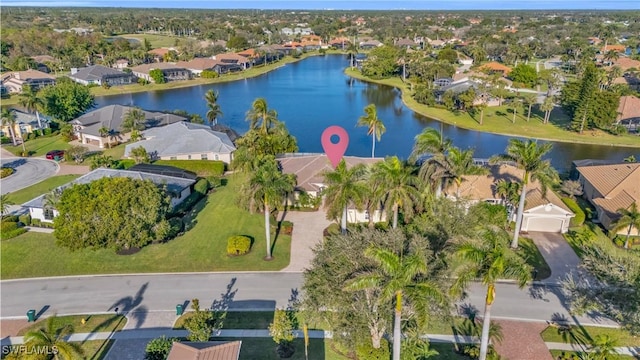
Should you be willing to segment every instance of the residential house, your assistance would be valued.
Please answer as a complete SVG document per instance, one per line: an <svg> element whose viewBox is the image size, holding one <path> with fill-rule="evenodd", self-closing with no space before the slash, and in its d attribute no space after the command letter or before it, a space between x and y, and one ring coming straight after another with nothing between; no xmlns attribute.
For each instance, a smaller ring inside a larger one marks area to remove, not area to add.
<svg viewBox="0 0 640 360"><path fill-rule="evenodd" d="M171 206L175 207L187 198L191 193L192 187L196 181L194 178L161 175L143 171L138 171L102 168L98 168L74 180L55 189L54 191L61 191L75 184L87 184L105 177L113 178L116 177L124 177L141 180L149 180L166 190L171 199ZM29 214L31 218L40 220L41 222L52 223L54 218L59 214L55 208L49 207L45 198L47 194L43 194L23 204L23 207L29 208Z"/></svg>
<svg viewBox="0 0 640 360"><path fill-rule="evenodd" d="M588 166L576 167L580 175L578 179L583 188L583 195L590 203L594 205L597 211L597 219L602 225L607 230L611 229L614 222L621 216L617 213L619 209L628 209L634 203L640 202L640 163L622 163L616 164ZM640 235L639 229L633 229L631 234ZM626 234L626 229L619 232Z"/></svg>
<svg viewBox="0 0 640 360"><path fill-rule="evenodd" d="M22 93L24 86L29 86L34 90L38 90L51 85L55 85L56 81L55 77L38 70L29 69L25 71L6 72L0 76L0 81L9 93Z"/></svg>
<svg viewBox="0 0 640 360"><path fill-rule="evenodd" d="M175 52L173 53L177 54L177 50L176 49L171 47L172 48L158 48L150 50L147 53L151 55L156 62L161 62L166 61L169 56L170 58L170 52Z"/></svg>
<svg viewBox="0 0 640 360"><path fill-rule="evenodd" d="M57 61L55 58L49 55L39 55L35 56L30 57L36 62L37 66L37 70L41 71L45 73L49 73L52 69L49 68L50 65L56 63Z"/></svg>
<svg viewBox="0 0 640 360"><path fill-rule="evenodd" d="M640 90L640 78L631 74L624 74L623 76L615 78L612 82L613 85L623 85L628 87L633 90Z"/></svg>
<svg viewBox="0 0 640 360"><path fill-rule="evenodd" d="M127 115L134 107L119 105L109 105L84 114L70 122L73 126L76 138L83 144L92 144L104 149L105 143L117 142L126 140L128 136L122 133L122 124ZM147 128L167 125L178 122L188 120L184 117L172 114L142 110L145 116L144 125ZM100 132L101 127L109 130L109 136L105 138Z"/></svg>
<svg viewBox="0 0 640 360"><path fill-rule="evenodd" d="M131 84L136 82L136 78L133 74L121 71L100 65L94 65L88 67L77 69L79 68L72 68L70 78L74 81L83 85L91 85L95 84L100 86L105 85L111 86L126 85Z"/></svg>
<svg viewBox="0 0 640 360"><path fill-rule="evenodd" d="M617 110L618 115L617 118L617 123L618 123L626 127L630 132L634 131L638 131L640 128L640 98L633 96L628 95L626 96L621 96L619 102L619 106Z"/></svg>
<svg viewBox="0 0 640 360"><path fill-rule="evenodd" d="M418 47L419 44L418 44L411 39L403 38L396 41L395 42L395 46L402 48L414 48Z"/></svg>
<svg viewBox="0 0 640 360"><path fill-rule="evenodd" d="M326 186L324 182L324 173L334 170L328 158L325 154L286 154L279 157L278 160L281 166L283 173L295 175L297 180L295 199L302 191L313 197L317 197ZM355 223L368 222L370 214L367 211L359 210L350 205L347 212L347 220L351 223ZM349 156L344 156L343 159L349 168L355 165L360 164L370 165L383 160L380 158L365 158ZM386 215L382 209L377 209L373 214L373 221L376 222L386 221Z"/></svg>
<svg viewBox="0 0 640 360"><path fill-rule="evenodd" d="M220 64L220 62L216 60L209 58L195 58L189 61L180 61L176 63L176 67L184 68L188 70L192 73L194 77L200 77L204 70L216 71L216 65Z"/></svg>
<svg viewBox="0 0 640 360"><path fill-rule="evenodd" d="M508 76L512 69L509 67L503 64L494 61L487 63L479 67L480 70L483 71L490 73L499 73L503 76Z"/></svg>
<svg viewBox="0 0 640 360"><path fill-rule="evenodd" d="M618 53L624 53L626 49L626 47L625 45L615 44L613 45L609 45L603 46L600 50L601 53L604 54L610 51L614 51Z"/></svg>
<svg viewBox="0 0 640 360"><path fill-rule="evenodd" d="M183 67L181 67L173 63L163 62L161 63L142 64L132 68L132 72L136 77L144 79L150 82L154 82L153 78L149 75L151 71L157 69L161 70L164 75L166 81L187 80L191 78L191 72Z"/></svg>
<svg viewBox="0 0 640 360"><path fill-rule="evenodd" d="M361 42L360 41L359 48L365 50L369 50L374 48L379 47L383 45L380 41L374 39L370 40Z"/></svg>
<svg viewBox="0 0 640 360"><path fill-rule="evenodd" d="M445 41L438 39L433 40L429 39L428 40L429 45L435 49L439 49L446 45L446 41Z"/></svg>
<svg viewBox="0 0 640 360"><path fill-rule="evenodd" d="M174 342L170 351L167 357L167 360L238 360L241 348L242 341L231 341L227 342L221 341L208 341L206 342Z"/></svg>
<svg viewBox="0 0 640 360"><path fill-rule="evenodd" d="M39 130L51 127L49 118L44 116L40 113L40 123L39 123L36 115L34 114L27 113L14 109L14 113L16 117L15 125L13 127L13 132L17 138L24 138L35 130ZM0 129L0 136L10 137L9 126L7 125L3 125ZM41 123L42 127L39 127Z"/></svg>
<svg viewBox="0 0 640 360"><path fill-rule="evenodd" d="M126 59L117 59L112 66L112 68L120 70L123 70L129 66L129 61Z"/></svg>
<svg viewBox="0 0 640 360"><path fill-rule="evenodd" d="M536 231L545 232L557 232L564 233L568 231L570 219L575 216L571 211L551 189L547 190L546 194L542 192L542 186L536 181L528 183L526 199L521 228L522 232ZM522 182L523 171L511 165L503 164L490 166L488 175L474 175L464 176L464 180L458 190L454 184L445 190L445 194L451 199L465 201L471 204L483 201L488 203L505 205L503 200L496 192L496 183L500 180L515 182ZM512 220L515 216L515 209L511 208L511 214Z"/></svg>
<svg viewBox="0 0 640 360"><path fill-rule="evenodd" d="M337 37L329 41L329 45L334 48L339 49L345 50L350 46L351 42L348 38L344 37Z"/></svg>
<svg viewBox="0 0 640 360"><path fill-rule="evenodd" d="M219 160L228 164L232 161L233 153L236 149L229 136L225 133L212 130L208 125L202 125L181 121L161 127L151 128L142 132L143 140L126 145L124 155L125 157L129 157L133 149L142 146L153 159L172 160Z"/></svg>
<svg viewBox="0 0 640 360"><path fill-rule="evenodd" d="M622 56L617 59L613 59L611 62L611 67L616 66L620 68L623 72L625 72L631 69L640 69L640 61L623 56Z"/></svg>
<svg viewBox="0 0 640 360"><path fill-rule="evenodd" d="M219 61L221 64L225 64L230 66L233 65L241 67L242 70L247 70L250 66L250 61L245 57L241 55L234 53L222 53L213 56L212 59Z"/></svg>

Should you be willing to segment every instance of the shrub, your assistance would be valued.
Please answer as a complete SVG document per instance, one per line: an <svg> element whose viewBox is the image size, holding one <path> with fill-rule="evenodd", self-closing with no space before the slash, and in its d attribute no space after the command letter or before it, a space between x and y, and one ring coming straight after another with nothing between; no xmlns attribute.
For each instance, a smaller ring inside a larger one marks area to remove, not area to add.
<svg viewBox="0 0 640 360"><path fill-rule="evenodd" d="M0 229L3 233L6 232L12 231L18 228L19 228L19 226L17 222L12 222L4 221L0 223Z"/></svg>
<svg viewBox="0 0 640 360"><path fill-rule="evenodd" d="M216 78L219 76L217 72L210 70L203 70L201 74L201 77L204 78Z"/></svg>
<svg viewBox="0 0 640 360"><path fill-rule="evenodd" d="M210 188L208 180L203 178L203 179L198 180L194 186L194 192L201 194L203 196L205 196Z"/></svg>
<svg viewBox="0 0 640 360"><path fill-rule="evenodd" d="M135 165L135 160L129 159L123 159L121 160L116 160L117 163L116 164L114 167L114 168L119 169L127 169Z"/></svg>
<svg viewBox="0 0 640 360"><path fill-rule="evenodd" d="M2 167L0 171L0 178L3 178L13 174L15 169L7 167Z"/></svg>
<svg viewBox="0 0 640 360"><path fill-rule="evenodd" d="M0 235L3 241L4 240L11 239L27 232L27 229L23 228L19 228L9 231L6 232L2 231Z"/></svg>
<svg viewBox="0 0 640 360"><path fill-rule="evenodd" d="M239 235L230 237L227 241L227 255L243 255L249 252L251 247L251 238L244 236Z"/></svg>
<svg viewBox="0 0 640 360"><path fill-rule="evenodd" d="M36 138L37 136L36 134L32 132L33 133L29 133L27 136L27 139L25 140L31 140Z"/></svg>
<svg viewBox="0 0 640 360"><path fill-rule="evenodd" d="M222 181L221 177L217 176L208 176L207 179L209 183L210 188L216 188L222 186Z"/></svg>
<svg viewBox="0 0 640 360"><path fill-rule="evenodd" d="M356 355L358 359L379 360L388 360L391 356L388 343L386 339L381 339L381 344L380 348L376 349L373 346L370 340L367 339L360 342L356 345Z"/></svg>
<svg viewBox="0 0 640 360"><path fill-rule="evenodd" d="M570 222L570 226L573 227L581 226L584 223L586 215L580 206L573 199L567 198L562 198L562 200L567 207L576 215L572 218Z"/></svg>
<svg viewBox="0 0 640 360"><path fill-rule="evenodd" d="M11 138L5 136L1 136L3 137L0 137L0 143L3 144L8 144L12 142Z"/></svg>
<svg viewBox="0 0 640 360"><path fill-rule="evenodd" d="M183 231L184 227L184 224L181 218L177 217L174 217L169 219L169 223L171 227L169 238L172 238L176 236Z"/></svg>
<svg viewBox="0 0 640 360"><path fill-rule="evenodd" d="M28 214L24 214L19 216L19 222L25 225L30 225L31 223L31 216Z"/></svg>
<svg viewBox="0 0 640 360"><path fill-rule="evenodd" d="M1 223L8 222L18 222L19 220L18 216L16 215L7 215L3 217L2 217Z"/></svg>
<svg viewBox="0 0 640 360"><path fill-rule="evenodd" d="M389 228L389 223L387 222L378 222L374 224L374 228L378 230L385 231L387 231Z"/></svg>
<svg viewBox="0 0 640 360"><path fill-rule="evenodd" d="M45 136L53 134L52 133L52 129L50 128L45 128L44 130L44 134Z"/></svg>
<svg viewBox="0 0 640 360"><path fill-rule="evenodd" d="M167 338L163 335L162 337L156 338L147 343L145 351L145 360L165 360L167 357L171 349L174 342L179 342L179 339L175 338Z"/></svg>
<svg viewBox="0 0 640 360"><path fill-rule="evenodd" d="M293 223L289 221L284 221L280 224L281 226L281 233L287 235L291 235L293 230Z"/></svg>
<svg viewBox="0 0 640 360"><path fill-rule="evenodd" d="M40 219L32 219L31 222L31 226L40 227L41 227L41 223L42 224Z"/></svg>

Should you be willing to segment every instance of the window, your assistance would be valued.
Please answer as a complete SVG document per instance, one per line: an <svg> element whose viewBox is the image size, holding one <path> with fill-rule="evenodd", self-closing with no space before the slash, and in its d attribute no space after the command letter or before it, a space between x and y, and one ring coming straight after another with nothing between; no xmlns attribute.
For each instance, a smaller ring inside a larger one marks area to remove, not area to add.
<svg viewBox="0 0 640 360"><path fill-rule="evenodd" d="M190 155L188 155L188 160L191 160L192 158L192 156Z"/></svg>
<svg viewBox="0 0 640 360"><path fill-rule="evenodd" d="M201 154L201 160L208 160L208 158L207 154Z"/></svg>
<svg viewBox="0 0 640 360"><path fill-rule="evenodd" d="M217 153L215 156L215 160L219 160L219 157Z"/></svg>
<svg viewBox="0 0 640 360"><path fill-rule="evenodd" d="M44 215L44 219L47 220L53 220L54 216L54 210L51 208L44 208L43 211Z"/></svg>
<svg viewBox="0 0 640 360"><path fill-rule="evenodd" d="M170 160L177 160L177 157L176 156L172 156L171 155Z"/></svg>

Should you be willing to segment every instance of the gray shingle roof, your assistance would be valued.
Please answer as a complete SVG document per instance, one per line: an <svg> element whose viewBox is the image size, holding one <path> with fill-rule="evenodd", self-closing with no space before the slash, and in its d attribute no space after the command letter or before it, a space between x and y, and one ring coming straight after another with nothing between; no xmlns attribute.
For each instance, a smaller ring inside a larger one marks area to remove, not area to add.
<svg viewBox="0 0 640 360"><path fill-rule="evenodd" d="M102 80L103 77L126 76L131 76L130 74L100 65L94 65L87 67L78 69L77 73L70 75L70 77L86 81L95 81Z"/></svg>
<svg viewBox="0 0 640 360"><path fill-rule="evenodd" d="M118 105L108 105L80 116L72 121L71 124L81 125L84 127L80 132L91 135L100 136L99 129L105 127L113 131L119 132L123 121L130 110L134 109L134 107ZM185 117L172 114L142 110L145 114L146 126L150 127L166 125L186 120Z"/></svg>
<svg viewBox="0 0 640 360"><path fill-rule="evenodd" d="M125 146L125 156L129 156L131 150L140 146L144 147L148 153L155 153L157 157L166 156L175 156L184 154L205 153L210 153L210 152L222 154L232 153L236 149L232 142L227 134L212 130L209 126L184 122L178 122L162 127L149 129L143 132L143 137L146 139Z"/></svg>
<svg viewBox="0 0 640 360"><path fill-rule="evenodd" d="M77 184L87 184L105 177L115 178L116 177L126 177L141 180L149 180L158 185L166 186L167 191L171 193L178 193L195 183L196 180L148 173L144 172L103 168L99 168L88 173L56 189L63 190L70 186ZM44 205L44 194L23 204L24 207L42 208Z"/></svg>

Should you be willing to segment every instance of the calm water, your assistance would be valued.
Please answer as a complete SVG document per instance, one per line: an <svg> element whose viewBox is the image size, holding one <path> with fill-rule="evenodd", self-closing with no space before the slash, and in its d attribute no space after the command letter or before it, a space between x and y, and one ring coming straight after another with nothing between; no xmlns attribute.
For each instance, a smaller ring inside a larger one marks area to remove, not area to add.
<svg viewBox="0 0 640 360"><path fill-rule="evenodd" d="M376 103L378 116L385 124L387 131L376 145L376 156L396 155L404 159L410 154L415 136L427 127L442 128L446 137L453 139L454 145L461 148L474 148L476 157L484 158L504 151L510 137L466 130L423 117L403 105L399 91L393 88L351 80L342 71L349 64L343 56L317 56L295 63L286 65L260 77L221 84L207 85L162 91L102 97L95 99L98 106L114 104L132 105L151 110L166 110L183 109L191 113L198 113L205 117L206 107L203 96L210 88L219 92L219 103L224 114L218 121L242 133L249 128L244 116L256 98L264 97L271 108L277 110L280 120L284 121L292 134L297 137L300 152L322 152L320 137L323 130L330 125L340 125L349 132L350 141L346 154L356 156L371 156L371 137L366 135L368 129L356 126L357 119L364 114L363 109L368 103ZM588 158L621 160L634 153L640 159L640 149L563 143L553 143L552 162L558 170L567 170L572 160Z"/></svg>

